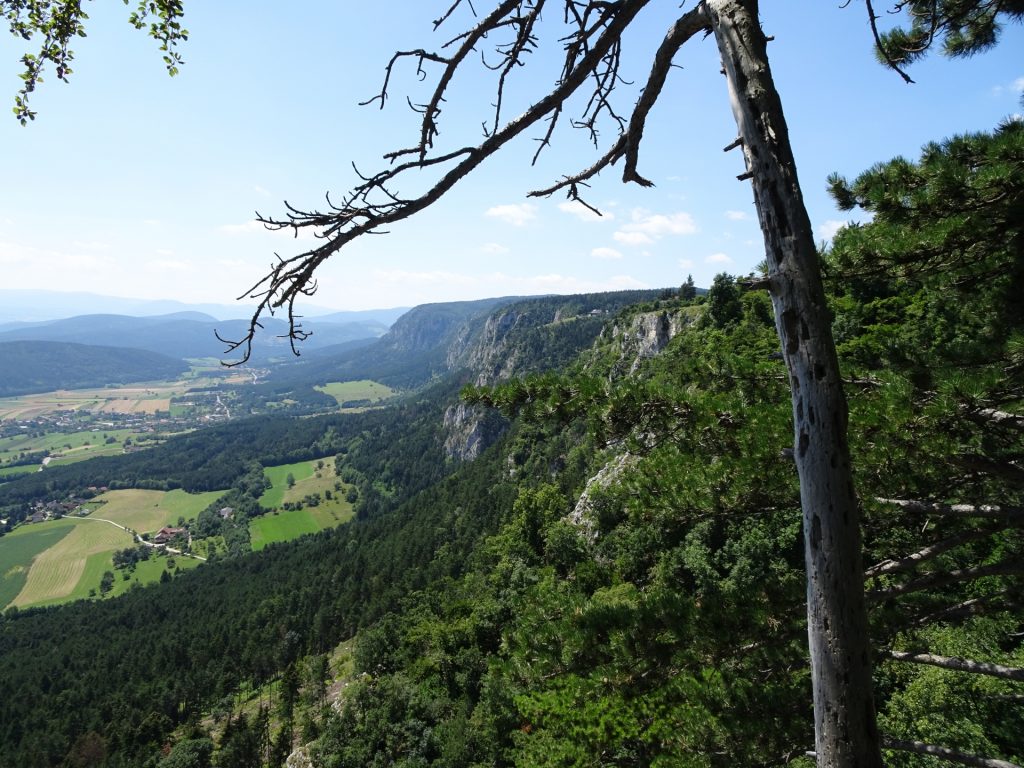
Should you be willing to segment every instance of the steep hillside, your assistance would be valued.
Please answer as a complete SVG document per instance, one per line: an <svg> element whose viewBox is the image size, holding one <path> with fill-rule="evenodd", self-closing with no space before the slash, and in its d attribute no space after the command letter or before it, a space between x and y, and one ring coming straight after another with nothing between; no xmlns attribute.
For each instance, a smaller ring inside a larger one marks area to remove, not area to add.
<svg viewBox="0 0 1024 768"><path fill-rule="evenodd" d="M47 341L0 341L0 396L4 397L63 389L84 388L174 378L189 370L188 364L181 360L151 351L121 347L109 347Z"/></svg>
<svg viewBox="0 0 1024 768"><path fill-rule="evenodd" d="M318 383L369 378L397 388L412 389L453 373L482 383L564 365L592 343L608 318L624 307L640 301L655 301L664 291L625 291L608 293L526 298L508 297L471 302L459 302L423 305L406 312L376 343L329 358L317 354L274 372L278 381Z"/></svg>

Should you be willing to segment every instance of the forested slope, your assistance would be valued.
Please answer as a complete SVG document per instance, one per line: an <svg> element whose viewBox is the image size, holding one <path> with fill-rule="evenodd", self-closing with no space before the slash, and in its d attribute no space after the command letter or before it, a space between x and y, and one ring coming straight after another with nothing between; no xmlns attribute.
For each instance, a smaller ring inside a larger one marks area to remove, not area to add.
<svg viewBox="0 0 1024 768"><path fill-rule="evenodd" d="M190 366L186 362L156 352L139 349L46 341L0 341L0 397L6 397L64 389L84 388L174 378L188 371Z"/></svg>
<svg viewBox="0 0 1024 768"><path fill-rule="evenodd" d="M593 347L568 366L464 392L471 405L500 409L510 421L506 434L471 463L445 462L438 421L451 390L411 400L401 418L361 422L307 421L310 429L335 430L339 469L359 481L370 499L356 522L338 530L183 574L168 584L109 601L4 616L0 630L0 765L280 766L291 747L305 742L316 766L728 766L807 765L813 732L806 639L802 537L786 371L780 360L768 296L720 276L705 299L648 301L612 316ZM907 751L925 744L1018 764L1024 761L1022 565L1024 561L1024 321L1017 292L1024 268L1024 128L1018 123L926 148L920 162L896 161L832 186L839 203L871 211L874 222L845 230L823 256L848 398L857 491L865 510L865 573L875 654L875 694L891 766L934 766L935 759ZM335 706L310 706L298 717L296 671L338 642L353 638L352 669L345 673ZM275 703L254 716L229 695L241 682L276 684Z"/></svg>

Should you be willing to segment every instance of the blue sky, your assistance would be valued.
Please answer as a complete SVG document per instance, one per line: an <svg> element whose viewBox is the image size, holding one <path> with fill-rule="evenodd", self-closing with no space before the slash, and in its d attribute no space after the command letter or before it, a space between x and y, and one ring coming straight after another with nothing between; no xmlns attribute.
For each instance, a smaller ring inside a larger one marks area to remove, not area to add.
<svg viewBox="0 0 1024 768"><path fill-rule="evenodd" d="M186 3L185 64L178 78L167 78L154 43L127 25L127 9L118 2L90 3L89 36L76 44L75 72L68 86L49 77L32 99L39 119L22 128L8 110L0 125L5 170L0 192L0 287L92 292L129 297L229 303L259 279L274 257L303 250L303 242L256 226L253 213L279 214L285 199L298 207L322 207L326 191L341 196L356 180L351 163L364 172L381 169L383 152L415 143L417 125L404 97L424 98L411 66L398 69L385 110L357 105L378 91L393 49L437 48L448 38L429 23L448 2L400 0L360 3L311 0L295 3L222 1ZM714 41L695 39L685 46L647 128L639 171L657 184L652 190L622 185L618 166L593 183L588 199L606 214L600 219L558 197L531 200L525 194L589 165L598 157L584 133L565 128L535 166L529 166L540 127L506 148L429 211L344 249L322 268L311 308L362 309L484 297L676 286L691 272L698 285L708 285L716 272L748 273L764 256L748 183L734 179L742 170L740 153L721 151L736 135ZM998 49L975 59L951 62L936 56L913 68L914 86L874 62L862 3L765 0L761 9L775 78L783 99L808 211L819 238L826 239L845 219L825 194L825 177L834 170L849 176L898 154L914 158L924 143L964 131L985 130L1019 111L1024 79L1024 32L1010 28ZM439 149L477 142L493 96L493 76L479 67L456 82L442 117ZM617 110L627 114L647 73L651 53L680 9L677 2L655 1L625 39L623 77ZM550 13L543 50L531 57L508 92L507 116L517 114L549 87L558 69L557 13ZM0 60L0 96L14 106L21 42L7 39ZM428 180L426 174L400 187L408 195ZM462 14L446 30L452 35L470 20Z"/></svg>

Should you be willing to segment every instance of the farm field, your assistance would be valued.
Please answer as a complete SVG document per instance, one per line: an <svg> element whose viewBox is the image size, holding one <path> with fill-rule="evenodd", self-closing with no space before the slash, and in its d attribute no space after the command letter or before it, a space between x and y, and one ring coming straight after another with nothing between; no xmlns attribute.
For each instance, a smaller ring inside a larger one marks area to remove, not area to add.
<svg viewBox="0 0 1024 768"><path fill-rule="evenodd" d="M273 485L259 499L260 506L277 510L250 521L250 534L252 549L258 550L273 542L286 541L302 535L337 526L351 519L353 513L352 505L344 499L345 489L338 491L335 486L337 480L332 459L328 458L266 468L264 472ZM284 510L280 508L286 503L300 503L306 496L320 494L320 503L316 506L304 505L302 509ZM286 480L289 473L295 480L295 485L289 489ZM326 499L326 491L331 491L332 499Z"/></svg>
<svg viewBox="0 0 1024 768"><path fill-rule="evenodd" d="M0 473L5 473L15 468L3 468L4 464L16 459L23 453L46 451L53 457L51 463L58 464L75 462L96 456L120 454L123 450L124 439L136 437L136 433L128 429L102 429L85 430L70 433L50 432L40 435L17 435L0 439ZM31 466L31 471L38 469L39 464Z"/></svg>
<svg viewBox="0 0 1024 768"><path fill-rule="evenodd" d="M361 380L357 381L333 382L314 388L335 398L339 405L344 408L347 402L359 402L366 401L370 404L376 404L393 396L396 392L386 385L370 380Z"/></svg>
<svg viewBox="0 0 1024 768"><path fill-rule="evenodd" d="M45 526L28 526L20 528L0 539L0 609L10 604L23 589L30 568L34 559L45 550L55 545L65 536L70 533L73 525L72 521L55 521L53 525Z"/></svg>
<svg viewBox="0 0 1024 768"><path fill-rule="evenodd" d="M132 414L153 414L159 412L169 412L171 398L185 395L190 389L222 383L244 384L251 381L253 377L245 372L240 372L229 377L206 375L200 370L195 370L178 381L162 381L139 384L75 390L65 390L4 398L0 398L0 420L13 419L26 420L51 415L59 411L87 412L96 415L107 413Z"/></svg>
<svg viewBox="0 0 1024 768"><path fill-rule="evenodd" d="M151 490L130 489L110 491L95 498L89 505L92 510L91 517L106 519L141 533L154 532L163 526L176 524L180 516L187 521L194 519L200 511L224 494L223 490L194 494L190 494L179 489L166 492Z"/></svg>
<svg viewBox="0 0 1024 768"><path fill-rule="evenodd" d="M96 520L65 518L61 520L37 524L40 528L67 523L72 526L69 532L56 543L37 555L32 562L23 587L10 604L19 607L59 603L87 597L90 588L97 588L104 569L104 560L110 561L113 552L132 545L132 535L115 526ZM8 537L0 540L2 546Z"/></svg>
<svg viewBox="0 0 1024 768"><path fill-rule="evenodd" d="M219 496L220 492L189 494L183 491L118 490L105 493L89 503L92 515L84 518L72 517L19 527L0 540L0 610L10 605L21 607L50 605L91 597L97 592L103 573L113 569L113 552L133 545L133 535L116 526L121 525L142 533L155 531L166 524L175 524L179 518L192 519ZM159 556L138 565L126 582L121 571L116 573L112 596L131 588L133 583L144 584L158 580L166 565L166 558ZM195 567L199 561L181 556L174 558L176 566L182 568Z"/></svg>

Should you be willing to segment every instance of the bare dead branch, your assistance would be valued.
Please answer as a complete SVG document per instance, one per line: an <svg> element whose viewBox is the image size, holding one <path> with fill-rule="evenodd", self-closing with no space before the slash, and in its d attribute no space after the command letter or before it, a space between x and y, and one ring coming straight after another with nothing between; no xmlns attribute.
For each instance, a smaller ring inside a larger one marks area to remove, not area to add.
<svg viewBox="0 0 1024 768"><path fill-rule="evenodd" d="M877 15L875 14L871 0L865 0L866 9L872 34L875 42L876 48L882 56L886 64L901 76L906 83L910 84L915 83L910 77L892 58L882 42L880 34L877 27Z"/></svg>
<svg viewBox="0 0 1024 768"><path fill-rule="evenodd" d="M924 653L913 653L891 650L884 650L883 654L897 661L928 665L950 670L979 674L1017 681L1024 681L1024 668L1017 668L989 662L983 662L955 657L949 657Z"/></svg>
<svg viewBox="0 0 1024 768"><path fill-rule="evenodd" d="M937 621L948 621L982 614L990 610L997 610L1005 608L1006 604L1003 600L1008 591L1004 589L994 593L963 601L955 605L945 607L939 610L930 612L916 618L913 623L918 626L926 626Z"/></svg>
<svg viewBox="0 0 1024 768"><path fill-rule="evenodd" d="M1021 768L1015 764L999 759L985 757L956 751L945 747L927 744L922 742L907 740L895 739L884 735L883 740L884 747L889 749L933 756L937 758L979 768Z"/></svg>
<svg viewBox="0 0 1024 768"><path fill-rule="evenodd" d="M1024 488L1024 469L1012 462L995 460L978 454L964 454L953 458L954 463L970 471L986 475L994 476L1018 488Z"/></svg>
<svg viewBox="0 0 1024 768"><path fill-rule="evenodd" d="M995 532L999 528L988 528L979 530L969 530L932 544L914 553L896 560L889 559L878 563L865 570L865 579L870 579L886 574L910 571L920 564L936 557L967 542L986 537Z"/></svg>
<svg viewBox="0 0 1024 768"><path fill-rule="evenodd" d="M980 422L1011 427L1018 429L1024 429L1024 415L1002 411L991 408L984 408L976 410L969 411L968 417Z"/></svg>
<svg viewBox="0 0 1024 768"><path fill-rule="evenodd" d="M943 587L962 582L993 576L1011 575L1024 573L1024 563L1008 560L998 563L944 572L931 573L899 585L868 592L867 597L870 602L876 603L918 591Z"/></svg>
<svg viewBox="0 0 1024 768"><path fill-rule="evenodd" d="M992 505L958 504L947 504L916 500L892 499L877 497L875 500L881 503L900 507L911 512L915 512L966 517L977 517L1010 520L1024 520L1024 508L1010 506Z"/></svg>
<svg viewBox="0 0 1024 768"><path fill-rule="evenodd" d="M426 157L426 151L436 132L432 128L438 105L453 71L452 63L463 60L472 48L470 41L479 40L520 3L513 0L505 0L495 11L477 25L446 65L433 98L424 108L418 157L363 179L339 204L332 204L328 212L302 211L288 205L286 219L274 219L261 216L257 219L270 229L315 228L322 242L318 246L272 264L266 276L254 285L243 295L258 301L247 335L237 341L222 339L229 347L229 353L243 349L242 359L225 364L238 365L250 359L252 341L260 325L259 318L286 306L291 320L295 301L315 290L314 273L319 266L348 243L362 235L381 231L381 227L400 221L430 206L488 157L543 118L555 112L602 66L618 44L623 31L650 0L623 0L613 3L592 3L587 6L599 12L596 19L586 18L586 36L575 38L577 49L573 65L550 92L517 117L506 123L476 146L463 148L439 157ZM403 198L393 191L392 184L407 172L447 163L454 163L429 189L416 197ZM303 331L292 327L290 335L293 341L301 340ZM399 153L390 159L397 159L407 153Z"/></svg>
<svg viewBox="0 0 1024 768"><path fill-rule="evenodd" d="M591 166L548 187L530 192L529 197L546 197L562 189L567 189L569 198L580 202L595 211L579 197L578 188L580 184L593 178L604 169L625 156L626 160L623 176L623 182L635 182L643 186L653 186L652 182L639 175L636 169L639 148L647 118L663 88L675 54L690 39L699 32L710 30L704 5L700 4L681 17L671 27L656 53L653 65L644 89L631 115L628 126L605 154Z"/></svg>

